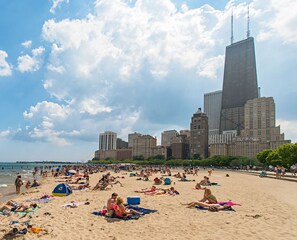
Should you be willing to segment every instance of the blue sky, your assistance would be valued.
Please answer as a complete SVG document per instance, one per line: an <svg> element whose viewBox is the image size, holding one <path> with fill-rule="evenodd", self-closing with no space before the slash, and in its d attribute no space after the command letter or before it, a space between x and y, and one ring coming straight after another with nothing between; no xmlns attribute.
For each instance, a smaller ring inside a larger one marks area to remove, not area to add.
<svg viewBox="0 0 297 240"><path fill-rule="evenodd" d="M255 39L258 80L262 96L273 96L276 104L277 123L286 137L296 143L297 137L296 85L297 17L295 11L297 4L295 0L278 1L274 0L226 1L208 0L158 0L47 0L43 1L31 0L5 0L0 2L0 106L1 110L0 127L0 161L41 160L80 161L91 159L98 146L98 134L106 130L116 131L119 137L127 140L127 134L135 131L159 137L162 131L172 129L180 130L189 128L191 116L199 107L203 107L203 93L222 89L222 84L225 47L230 44L230 22L231 8L234 13L234 38L236 42L246 37L246 20L247 4L250 8L250 26L251 34Z"/></svg>

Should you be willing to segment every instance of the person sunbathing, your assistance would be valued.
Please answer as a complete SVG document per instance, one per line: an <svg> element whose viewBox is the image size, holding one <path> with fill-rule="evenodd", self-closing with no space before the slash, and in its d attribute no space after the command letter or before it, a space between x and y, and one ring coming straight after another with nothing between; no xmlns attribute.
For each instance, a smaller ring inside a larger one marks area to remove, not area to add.
<svg viewBox="0 0 297 240"><path fill-rule="evenodd" d="M204 197L198 202L207 202L211 204L216 204L218 202L215 196L212 194L210 189L206 188L204 193Z"/></svg>
<svg viewBox="0 0 297 240"><path fill-rule="evenodd" d="M195 189L198 190L203 190L207 188L203 188L200 183L198 183L195 185Z"/></svg>
<svg viewBox="0 0 297 240"><path fill-rule="evenodd" d="M203 186L210 186L211 184L210 180L209 182L209 177L205 176L204 175L204 179L200 181L200 184Z"/></svg>
<svg viewBox="0 0 297 240"><path fill-rule="evenodd" d="M153 186L150 188L143 189L139 191L140 190L138 190L134 192L141 193L145 193L154 192L158 190L156 187L157 186Z"/></svg>
<svg viewBox="0 0 297 240"><path fill-rule="evenodd" d="M165 189L158 189L158 190L151 192L146 192L143 194L148 195L163 195L167 194L167 190Z"/></svg>
<svg viewBox="0 0 297 240"><path fill-rule="evenodd" d="M180 194L177 190L176 191L174 187L170 187L167 191L167 194L172 195L179 195Z"/></svg>
<svg viewBox="0 0 297 240"><path fill-rule="evenodd" d="M214 212L227 209L232 210L233 210L232 207L226 204L222 205L218 204L210 204L202 202L197 202L196 205L197 206L204 208L205 208L210 211Z"/></svg>
<svg viewBox="0 0 297 240"><path fill-rule="evenodd" d="M0 208L0 211L7 210L5 211L16 212L22 212L26 211L30 208L36 208L37 206L37 204L36 203L32 203L29 205L19 204L13 201L8 201L5 205Z"/></svg>
<svg viewBox="0 0 297 240"><path fill-rule="evenodd" d="M212 194L210 190L209 189L205 189L204 198L197 202L186 203L184 204L182 202L182 206L183 205L187 205L188 208L192 208L196 206L196 205L201 206L203 207L208 205L211 204L217 204L217 200L215 196L213 195ZM209 202L206 202L207 201Z"/></svg>
<svg viewBox="0 0 297 240"><path fill-rule="evenodd" d="M91 188L90 187L89 183L85 183L87 184L81 184L77 186L71 186L71 189L74 190L82 190L87 188Z"/></svg>
<svg viewBox="0 0 297 240"><path fill-rule="evenodd" d="M132 209L130 209L124 206L123 201L124 203L123 198L119 197L118 196L116 203L113 207L114 211L115 211L115 215L121 218L126 217L128 216L137 214L142 215L142 213Z"/></svg>

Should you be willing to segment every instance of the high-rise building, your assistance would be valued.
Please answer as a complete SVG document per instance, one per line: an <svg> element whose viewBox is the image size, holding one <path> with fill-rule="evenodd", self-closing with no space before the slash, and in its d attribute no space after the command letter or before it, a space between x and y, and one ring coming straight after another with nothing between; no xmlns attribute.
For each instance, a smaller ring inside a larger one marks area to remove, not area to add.
<svg viewBox="0 0 297 240"><path fill-rule="evenodd" d="M244 120L245 125L245 129L241 133L241 137L246 138L246 137L258 139L263 142L270 141L284 141L284 134L280 134L280 126L275 126L275 105L273 97L263 97L247 101L245 105L245 122Z"/></svg>
<svg viewBox="0 0 297 240"><path fill-rule="evenodd" d="M100 133L99 138L99 150L114 150L116 149L117 137L117 133L110 131L105 131L104 133Z"/></svg>
<svg viewBox="0 0 297 240"><path fill-rule="evenodd" d="M177 135L178 137L178 132L175 130L168 130L161 133L161 145L167 147L171 145L172 139L176 137Z"/></svg>
<svg viewBox="0 0 297 240"><path fill-rule="evenodd" d="M191 117L190 132L190 157L192 158L196 156L194 155L198 155L202 158L207 158L208 156L208 119L206 115L206 114L201 111L200 107L197 112L193 114L192 119Z"/></svg>
<svg viewBox="0 0 297 240"><path fill-rule="evenodd" d="M190 158L190 154L189 141L190 137L186 137L188 136L184 134L185 135L179 135L176 137L172 139L171 147L171 157L173 157L175 159L188 159Z"/></svg>
<svg viewBox="0 0 297 240"><path fill-rule="evenodd" d="M117 142L116 145L117 145L116 149L127 149L128 147L128 142L125 141L120 138L117 138Z"/></svg>
<svg viewBox="0 0 297 240"><path fill-rule="evenodd" d="M157 139L149 135L142 135L135 138L134 138L133 142L132 153L133 157L136 157L143 156L145 160L146 159L153 156L153 148L156 148L157 143Z"/></svg>
<svg viewBox="0 0 297 240"><path fill-rule="evenodd" d="M285 140L284 134L280 132L280 126L275 126L275 105L274 101L272 97L263 97L259 98L256 98L252 100L248 100L244 108L244 128L241 132L240 136L235 137L235 136L230 135L228 139L223 138L221 139L216 139L215 143L210 143L210 156L216 155L239 156L252 157L256 157L257 153L258 153L266 149L275 149L280 146L287 143L292 142L289 140ZM224 134L220 135L220 136L224 137Z"/></svg>
<svg viewBox="0 0 297 240"><path fill-rule="evenodd" d="M218 135L219 134L220 122L221 104L222 100L222 91L220 90L218 91L212 92L204 94L204 111L208 118L209 134L209 138L214 135Z"/></svg>
<svg viewBox="0 0 297 240"><path fill-rule="evenodd" d="M129 134L128 135L128 146L129 148L133 148L133 143L134 139L140 136L141 136L141 134L136 132L133 133Z"/></svg>
<svg viewBox="0 0 297 240"><path fill-rule="evenodd" d="M258 89L255 54L254 41L253 37L248 37L247 39L234 43L226 47L224 73L222 97L222 104L220 116L220 132L231 130L237 130L237 135L239 135L241 130L244 129L244 106L247 101L258 97Z"/></svg>

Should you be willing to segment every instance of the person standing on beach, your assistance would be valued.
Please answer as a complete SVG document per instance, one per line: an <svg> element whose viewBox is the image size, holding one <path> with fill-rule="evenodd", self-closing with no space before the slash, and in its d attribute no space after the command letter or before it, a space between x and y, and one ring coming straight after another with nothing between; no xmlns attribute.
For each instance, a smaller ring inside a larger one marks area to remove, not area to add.
<svg viewBox="0 0 297 240"><path fill-rule="evenodd" d="M21 175L18 175L15 181L16 190L16 194L20 194L20 189L23 184L23 182L21 178Z"/></svg>

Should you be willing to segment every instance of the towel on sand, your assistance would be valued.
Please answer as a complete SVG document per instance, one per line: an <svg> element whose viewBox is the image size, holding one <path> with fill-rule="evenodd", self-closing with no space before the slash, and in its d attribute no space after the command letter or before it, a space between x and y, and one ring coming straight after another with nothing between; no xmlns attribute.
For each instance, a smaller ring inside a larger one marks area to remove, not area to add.
<svg viewBox="0 0 297 240"><path fill-rule="evenodd" d="M120 218L116 216L115 215L110 218L117 218L125 220L136 220L140 218L141 216L155 212L157 212L157 210L153 210L139 207L137 206L127 205L126 207L130 209L132 209L139 212L144 213L141 215L137 214L128 216L124 218ZM106 212L105 208L104 210L92 212L92 214L102 216L104 216Z"/></svg>

